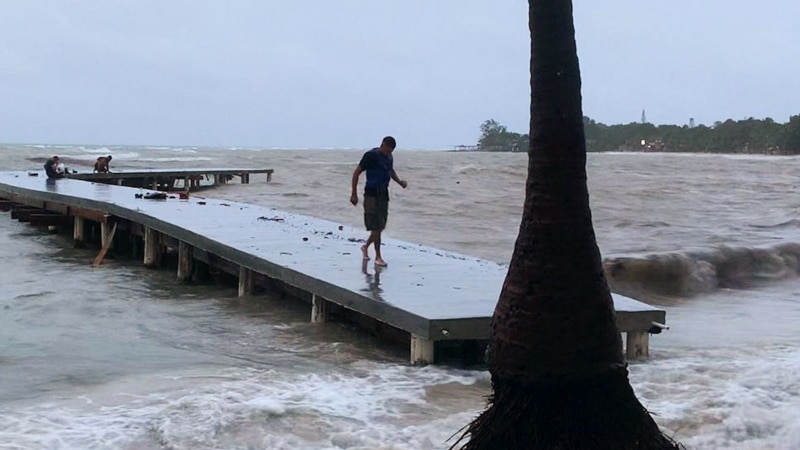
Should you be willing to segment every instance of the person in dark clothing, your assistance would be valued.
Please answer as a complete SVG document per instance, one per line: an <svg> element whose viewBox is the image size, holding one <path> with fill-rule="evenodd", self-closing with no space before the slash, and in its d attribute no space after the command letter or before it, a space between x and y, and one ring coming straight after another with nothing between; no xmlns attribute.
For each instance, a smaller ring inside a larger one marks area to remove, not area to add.
<svg viewBox="0 0 800 450"><path fill-rule="evenodd" d="M375 245L375 266L383 266L387 265L381 254L381 233L385 227L388 216L388 204L389 200L388 187L392 179L405 189L407 185L406 181L399 178L393 167L393 159L392 154L396 146L396 141L391 135L382 139L380 147L374 148L366 152L353 172L351 185L352 189L350 201L354 206L358 204L357 188L360 175L366 171L366 181L363 200L365 225L370 234L365 244L361 248L363 260L369 260L369 245Z"/></svg>
<svg viewBox="0 0 800 450"><path fill-rule="evenodd" d="M63 172L59 168L59 156L54 156L47 160L44 165L45 170L48 178L63 178L64 176Z"/></svg>

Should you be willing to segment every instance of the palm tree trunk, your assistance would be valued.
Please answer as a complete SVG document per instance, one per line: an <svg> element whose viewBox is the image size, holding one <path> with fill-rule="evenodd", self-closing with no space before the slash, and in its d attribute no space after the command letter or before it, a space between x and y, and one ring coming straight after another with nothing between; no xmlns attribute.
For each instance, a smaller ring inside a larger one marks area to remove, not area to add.
<svg viewBox="0 0 800 450"><path fill-rule="evenodd" d="M612 301L592 226L586 175L586 150L580 89L580 75L575 42L571 0L529 0L529 23L531 35L531 112L528 174L523 216L510 265L493 318L487 360L492 377L493 392L487 409L468 426L462 440L468 440L462 449L670 449L678 446L663 434L631 390Z"/></svg>

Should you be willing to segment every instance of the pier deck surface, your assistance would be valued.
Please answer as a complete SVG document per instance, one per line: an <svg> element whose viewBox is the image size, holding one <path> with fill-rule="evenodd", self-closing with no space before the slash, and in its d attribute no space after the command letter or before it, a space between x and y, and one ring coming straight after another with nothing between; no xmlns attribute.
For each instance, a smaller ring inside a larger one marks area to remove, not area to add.
<svg viewBox="0 0 800 450"><path fill-rule="evenodd" d="M0 172L0 197L59 203L103 212L139 223L252 270L280 280L315 295L406 331L417 337L433 341L452 339L488 339L490 321L508 267L493 262L391 238L383 238L383 251L389 262L388 268L375 268L371 261L363 263L360 250L366 231L324 220L254 205L193 196L188 199L170 198L163 200L136 198L141 189L69 179L48 180L41 175L36 177L23 173ZM620 331L648 332L654 321L665 323L665 311L614 293L613 297Z"/></svg>
<svg viewBox="0 0 800 450"><path fill-rule="evenodd" d="M273 173L273 169L255 169L233 168L203 168L201 169L149 169L123 170L104 173L83 172L66 174L68 178L86 180L113 179L139 178L158 177L171 177L180 178L198 175L229 175L252 174L269 174Z"/></svg>

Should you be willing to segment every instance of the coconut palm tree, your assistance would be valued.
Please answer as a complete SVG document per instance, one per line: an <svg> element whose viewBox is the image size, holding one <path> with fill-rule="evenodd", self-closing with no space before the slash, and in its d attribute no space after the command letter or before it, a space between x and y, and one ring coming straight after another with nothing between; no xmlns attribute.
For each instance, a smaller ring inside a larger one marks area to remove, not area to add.
<svg viewBox="0 0 800 450"><path fill-rule="evenodd" d="M529 0L529 24L531 36L531 111L528 174L523 215L510 266L492 319L490 343L486 353L493 389L487 408L468 426L457 445L466 450L563 449L673 449L679 446L663 434L634 394L629 381L610 291L603 271L592 223L586 175L586 150L580 88L581 84L574 32L571 0Z"/></svg>

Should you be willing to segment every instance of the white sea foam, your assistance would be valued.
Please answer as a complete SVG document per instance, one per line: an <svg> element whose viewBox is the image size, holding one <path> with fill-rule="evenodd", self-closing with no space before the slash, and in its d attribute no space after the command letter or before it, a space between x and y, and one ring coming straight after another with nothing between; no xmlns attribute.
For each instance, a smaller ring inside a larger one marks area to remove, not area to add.
<svg viewBox="0 0 800 450"><path fill-rule="evenodd" d="M701 350L672 355L632 366L631 374L637 394L655 416L658 422L673 432L676 439L693 449L791 449L800 448L800 411L798 403L800 396L800 381L796 375L800 370L800 350L786 346L767 346L743 352L731 349Z"/></svg>
<svg viewBox="0 0 800 450"><path fill-rule="evenodd" d="M98 154L103 155L112 155L115 163L121 160L138 160L140 155L138 152L116 152L112 150L105 149L104 151L96 151L88 152L85 154L80 153L76 154L71 153L59 155L61 159L87 161L95 161Z"/></svg>
<svg viewBox="0 0 800 450"><path fill-rule="evenodd" d="M219 372L195 372L166 377L161 375L125 380L80 394L78 398L30 405L0 412L0 448L53 448L72 449L131 448L135 442L145 446L139 448L216 449L247 447L284 449L355 448L390 448L429 449L442 448L445 442L470 416L470 412L446 413L426 396L426 388L439 385L471 385L485 376L481 373L360 363L354 368L355 376L337 372L326 374L291 374L268 371L232 369Z"/></svg>
<svg viewBox="0 0 800 450"><path fill-rule="evenodd" d="M206 161L211 161L215 158L207 157L191 157L187 156L185 157L143 157L137 158L137 161L142 162L183 162Z"/></svg>

